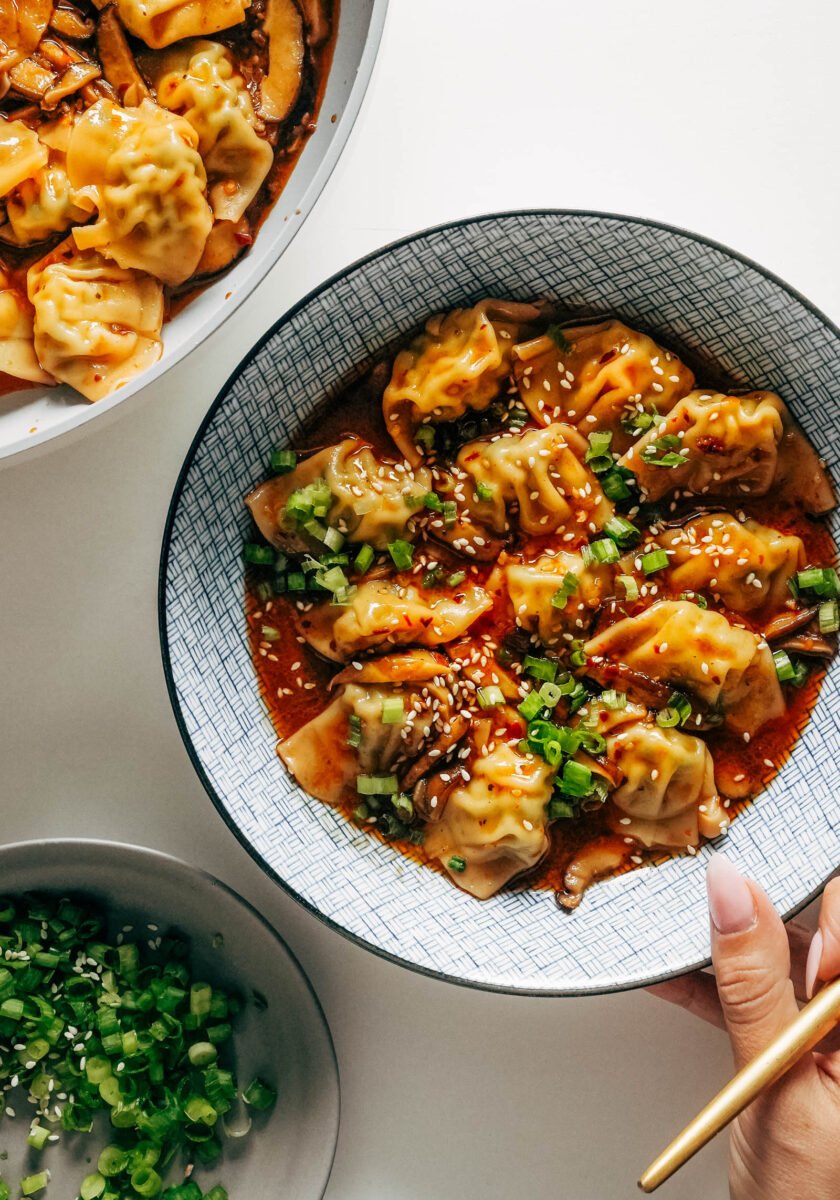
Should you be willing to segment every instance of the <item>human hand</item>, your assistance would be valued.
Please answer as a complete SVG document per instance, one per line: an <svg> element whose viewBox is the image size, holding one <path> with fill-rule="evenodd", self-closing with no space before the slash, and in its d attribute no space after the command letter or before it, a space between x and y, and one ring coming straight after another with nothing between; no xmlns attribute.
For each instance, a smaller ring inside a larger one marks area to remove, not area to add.
<svg viewBox="0 0 840 1200"><path fill-rule="evenodd" d="M710 860L707 872L714 977L701 972L651 987L651 992L727 1030L738 1070L754 1057L798 1014L797 999L811 998L817 981L827 981L840 975L840 879L833 879L824 890L818 931L813 935L793 923L786 929L762 888L742 877L730 861L719 854ZM749 1106L731 1126L729 1180L731 1200L786 1200L800 1196L812 1200L836 1200L840 1193L840 1034L834 1033Z"/></svg>

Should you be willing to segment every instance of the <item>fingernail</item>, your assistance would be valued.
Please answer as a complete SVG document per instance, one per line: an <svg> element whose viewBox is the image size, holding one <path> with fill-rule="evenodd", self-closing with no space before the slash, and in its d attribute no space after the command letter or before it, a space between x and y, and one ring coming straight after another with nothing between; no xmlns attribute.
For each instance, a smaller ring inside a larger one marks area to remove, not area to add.
<svg viewBox="0 0 840 1200"><path fill-rule="evenodd" d="M824 941L822 932L818 929L815 933L811 942L807 959L805 973L805 984L806 996L808 1000L812 998L823 953Z"/></svg>
<svg viewBox="0 0 840 1200"><path fill-rule="evenodd" d="M746 931L755 923L756 915L754 899L745 879L728 859L719 854L713 856L708 863L706 878L710 914L715 929L722 934L732 934Z"/></svg>

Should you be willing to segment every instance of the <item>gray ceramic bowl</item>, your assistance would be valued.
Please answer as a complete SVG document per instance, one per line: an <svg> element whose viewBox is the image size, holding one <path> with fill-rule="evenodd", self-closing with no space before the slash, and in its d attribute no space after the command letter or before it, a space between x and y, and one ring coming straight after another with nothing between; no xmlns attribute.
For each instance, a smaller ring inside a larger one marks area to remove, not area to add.
<svg viewBox="0 0 840 1200"><path fill-rule="evenodd" d="M0 889L5 896L33 890L85 894L103 904L113 916L115 933L125 922L141 928L149 921L164 930L173 925L190 938L196 972L221 986L256 990L269 1002L263 1011L246 1004L236 1037L236 1070L241 1083L259 1074L277 1083L279 1101L268 1117L245 1138L228 1141L220 1167L196 1176L203 1183L224 1182L233 1200L249 1200L270 1195L287 1200L318 1200L325 1193L337 1140L339 1117L339 1088L336 1062L330 1032L309 982L280 936L237 894L209 874L156 851L106 841L61 839L21 843L0 848ZM20 1175L50 1167L49 1200L73 1200L78 1194L78 1183L92 1168L86 1160L95 1144L97 1154L104 1141L65 1137L35 1159L26 1150L29 1108L22 1099L17 1105L17 1121L4 1120L0 1149L9 1152L1 1174L13 1188Z"/></svg>
<svg viewBox="0 0 840 1200"><path fill-rule="evenodd" d="M706 357L741 383L782 393L839 480L837 429L840 425L840 333L811 305L779 280L730 250L688 233L641 220L597 213L547 211L482 217L428 231L381 250L331 279L292 310L248 356L221 392L197 436L176 487L164 541L160 583L160 618L165 666L176 716L196 769L216 806L245 846L287 890L339 930L375 951L424 972L483 987L540 993L577 994L636 986L701 965L709 955L702 855L631 873L593 887L572 917L558 911L550 892L526 889L503 893L482 903L458 891L448 880L370 838L297 788L281 764L250 660L244 623L241 548L249 524L242 497L263 474L269 452L366 363L434 311L469 304L487 294L524 300L546 295L583 314L612 314ZM766 887L781 912L790 913L810 899L840 862L838 722L840 663L835 659L811 721L782 773L734 825L723 850Z"/></svg>

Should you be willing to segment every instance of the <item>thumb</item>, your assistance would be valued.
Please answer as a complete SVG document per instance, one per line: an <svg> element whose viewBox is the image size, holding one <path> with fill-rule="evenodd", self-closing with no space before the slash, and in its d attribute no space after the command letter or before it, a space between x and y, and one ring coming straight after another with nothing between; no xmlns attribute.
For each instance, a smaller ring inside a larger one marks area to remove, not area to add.
<svg viewBox="0 0 840 1200"><path fill-rule="evenodd" d="M709 862L706 875L711 921L712 954L720 1000L738 1070L753 1058L797 1015L798 1009L790 976L790 956L788 939L782 922L765 893L758 885L743 878L733 864L721 855L715 855Z"/></svg>
<svg viewBox="0 0 840 1200"><path fill-rule="evenodd" d="M813 994L817 980L828 981L840 976L840 878L835 878L829 882L824 891L820 914L819 928L812 941L806 968L806 993L809 999Z"/></svg>

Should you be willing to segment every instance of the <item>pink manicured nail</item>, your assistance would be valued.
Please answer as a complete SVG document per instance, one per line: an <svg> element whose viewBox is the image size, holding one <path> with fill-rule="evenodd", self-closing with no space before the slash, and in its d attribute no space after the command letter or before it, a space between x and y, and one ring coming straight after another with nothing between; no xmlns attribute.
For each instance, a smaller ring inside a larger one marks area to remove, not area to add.
<svg viewBox="0 0 840 1200"><path fill-rule="evenodd" d="M706 877L710 914L715 929L722 934L732 934L746 931L755 923L756 917L755 905L752 894L745 880L734 865L718 853L709 860Z"/></svg>
<svg viewBox="0 0 840 1200"><path fill-rule="evenodd" d="M807 959L805 973L805 982L806 996L808 1000L812 998L823 953L824 941L822 932L818 929L815 933L811 942Z"/></svg>

